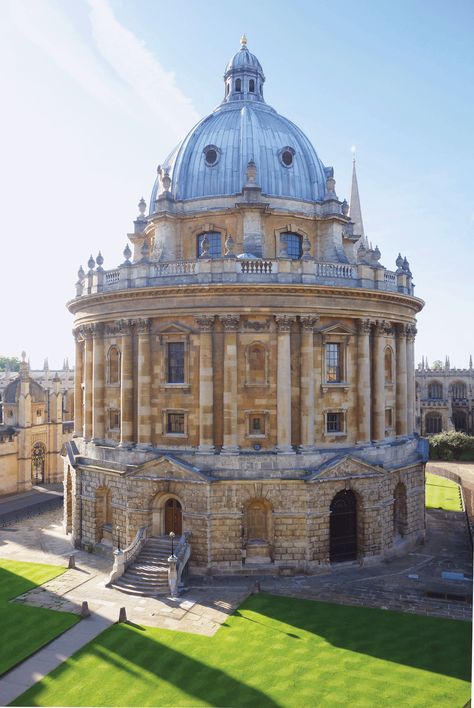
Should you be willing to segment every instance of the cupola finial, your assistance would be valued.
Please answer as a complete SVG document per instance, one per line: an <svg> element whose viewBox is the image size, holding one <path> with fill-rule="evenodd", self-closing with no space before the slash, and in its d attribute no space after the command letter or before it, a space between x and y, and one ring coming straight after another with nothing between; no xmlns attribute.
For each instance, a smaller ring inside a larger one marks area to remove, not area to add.
<svg viewBox="0 0 474 708"><path fill-rule="evenodd" d="M247 46L247 38L245 34L245 33L241 36L240 41L240 43L242 48L246 48Z"/></svg>

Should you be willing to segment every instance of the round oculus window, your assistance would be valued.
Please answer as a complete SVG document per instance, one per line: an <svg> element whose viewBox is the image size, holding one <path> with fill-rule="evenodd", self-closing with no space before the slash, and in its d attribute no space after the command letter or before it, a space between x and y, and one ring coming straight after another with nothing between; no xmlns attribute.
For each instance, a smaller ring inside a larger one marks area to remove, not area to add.
<svg viewBox="0 0 474 708"><path fill-rule="evenodd" d="M282 163L287 167L291 166L293 162L293 154L290 150L286 149L282 151L281 157Z"/></svg>
<svg viewBox="0 0 474 708"><path fill-rule="evenodd" d="M208 147L210 148L205 149L205 160L208 166L211 166L216 164L218 160L218 154L217 150L213 147Z"/></svg>

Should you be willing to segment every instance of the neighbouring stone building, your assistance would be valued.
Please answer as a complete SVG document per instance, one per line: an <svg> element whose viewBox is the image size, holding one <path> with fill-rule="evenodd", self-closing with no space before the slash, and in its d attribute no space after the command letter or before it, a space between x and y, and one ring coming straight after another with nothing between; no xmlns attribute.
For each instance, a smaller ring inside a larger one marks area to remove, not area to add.
<svg viewBox="0 0 474 708"><path fill-rule="evenodd" d="M424 538L424 445L414 433L415 388L414 361L415 318L424 303L415 296L408 260L398 255L395 272L380 265L381 251L370 246L364 234L354 164L351 205L337 197L332 167L325 167L302 131L264 102L262 67L244 39L225 70L223 102L196 126L159 167L148 214L143 198L121 266L104 271L102 254L89 260L87 273L80 267L75 297L68 305L76 321L75 437L65 455L65 527L78 545L95 545L112 535L113 543L130 543L142 526L154 535L191 531L191 569L197 573L237 571L258 564L310 571L318 566L344 560L369 561L402 552Z"/></svg>
<svg viewBox="0 0 474 708"><path fill-rule="evenodd" d="M63 476L63 462L60 453L65 443L72 439L73 427L72 421L64 420L64 394L66 377L61 378L57 373L47 377L46 387L33 378L24 353L18 374L12 375L8 372L2 379L8 381L2 389L0 404L0 496L29 490L35 484L62 482Z"/></svg>
<svg viewBox="0 0 474 708"><path fill-rule="evenodd" d="M445 431L453 430L465 432L474 436L474 375L472 355L469 360L469 366L465 369L451 368L449 358L446 358L444 366L430 367L424 356L415 373L416 389L416 422L418 432L422 435L430 435Z"/></svg>

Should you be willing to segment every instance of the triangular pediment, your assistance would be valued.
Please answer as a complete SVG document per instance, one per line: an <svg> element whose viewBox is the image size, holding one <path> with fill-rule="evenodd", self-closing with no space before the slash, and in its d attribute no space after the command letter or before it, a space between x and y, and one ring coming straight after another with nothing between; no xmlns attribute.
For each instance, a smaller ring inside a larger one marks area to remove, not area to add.
<svg viewBox="0 0 474 708"><path fill-rule="evenodd" d="M365 462L351 456L345 456L336 458L326 463L310 475L307 481L315 481L338 480L352 478L371 477L383 475L383 469L378 466L371 465Z"/></svg>
<svg viewBox="0 0 474 708"><path fill-rule="evenodd" d="M157 330L157 333L161 335L185 334L186 335L191 334L195 331L190 327L178 322L172 322Z"/></svg>
<svg viewBox="0 0 474 708"><path fill-rule="evenodd" d="M127 476L151 480L178 480L194 482L207 482L211 480L208 475L200 469L173 456L164 455L160 457L149 461L128 471Z"/></svg>
<svg viewBox="0 0 474 708"><path fill-rule="evenodd" d="M340 322L336 322L320 329L320 333L324 335L338 335L349 336L355 334L355 330L351 328Z"/></svg>

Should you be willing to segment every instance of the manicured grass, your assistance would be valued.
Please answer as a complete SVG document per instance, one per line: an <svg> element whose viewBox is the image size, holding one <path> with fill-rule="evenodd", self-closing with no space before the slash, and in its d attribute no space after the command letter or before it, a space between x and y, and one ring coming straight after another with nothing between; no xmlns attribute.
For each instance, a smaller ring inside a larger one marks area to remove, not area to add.
<svg viewBox="0 0 474 708"><path fill-rule="evenodd" d="M15 701L12 705L55 706L243 706L263 708L281 706L362 707L463 706L470 696L470 623L364 608L347 607L325 603L261 594L249 597L213 638L124 624L111 627Z"/></svg>
<svg viewBox="0 0 474 708"><path fill-rule="evenodd" d="M426 493L426 498L425 503L427 508L439 508L448 511L463 511L459 485L452 481L443 477L426 472L426 483L425 487Z"/></svg>
<svg viewBox="0 0 474 708"><path fill-rule="evenodd" d="M65 569L60 567L1 559L0 564L0 675L7 671L76 623L80 619L76 615L23 605L16 605L7 601L63 573Z"/></svg>

